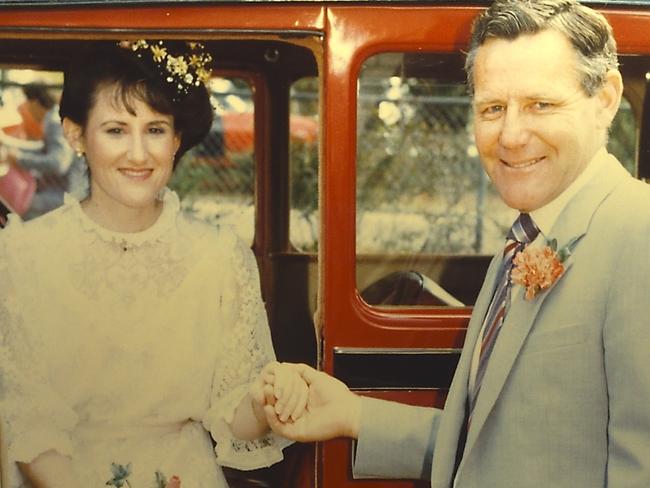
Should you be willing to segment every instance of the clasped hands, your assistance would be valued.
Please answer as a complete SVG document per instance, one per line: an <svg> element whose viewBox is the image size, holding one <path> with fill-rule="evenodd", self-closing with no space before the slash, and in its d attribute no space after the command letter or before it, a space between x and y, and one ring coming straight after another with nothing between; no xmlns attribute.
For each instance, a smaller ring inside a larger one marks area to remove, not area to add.
<svg viewBox="0 0 650 488"><path fill-rule="evenodd" d="M283 437L302 442L325 440L343 436L357 439L361 414L361 400L359 396L351 392L345 384L336 379L305 364L271 362L262 371L250 389L250 395L257 407L263 410L267 422L272 430Z"/></svg>

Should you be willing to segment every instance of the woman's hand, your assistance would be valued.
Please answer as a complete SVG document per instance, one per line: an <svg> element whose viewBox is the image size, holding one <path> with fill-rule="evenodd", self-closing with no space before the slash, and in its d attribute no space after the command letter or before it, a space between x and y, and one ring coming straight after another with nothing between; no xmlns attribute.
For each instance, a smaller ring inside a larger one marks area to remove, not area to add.
<svg viewBox="0 0 650 488"><path fill-rule="evenodd" d="M234 436L242 440L249 440L256 439L269 432L269 413L264 408L272 409L273 415L277 422L286 422L290 417L298 418L304 410L308 394L307 386L296 370L287 364L283 364L273 361L265 366L249 387L248 393L235 411L232 421L229 425ZM284 420L280 420L281 416Z"/></svg>
<svg viewBox="0 0 650 488"><path fill-rule="evenodd" d="M55 451L51 450L41 454L29 463L18 463L19 470L34 488L82 488L73 473L72 464L70 458L62 455Z"/></svg>
<svg viewBox="0 0 650 488"><path fill-rule="evenodd" d="M307 404L309 392L308 386L300 375L298 370L292 364L275 362L267 365L267 371L264 379L266 390L267 403L273 405L275 413L281 422L292 422L301 417L305 410ZM272 386L272 394L268 387Z"/></svg>
<svg viewBox="0 0 650 488"><path fill-rule="evenodd" d="M337 379L303 364L289 364L301 377L309 388L308 401L305 413L293 422L282 422L276 417L274 408L268 404L265 408L269 424L273 431L287 438L302 442L325 440L343 436L353 438L358 438L362 405L360 397L349 390L347 386Z"/></svg>
<svg viewBox="0 0 650 488"><path fill-rule="evenodd" d="M250 394L255 404L256 413L261 417L265 418L264 406L271 406L278 420L282 422L295 421L304 413L308 398L308 389L307 385L300 375L298 370L292 365L288 363L280 363L275 361L266 365L255 382L251 385Z"/></svg>

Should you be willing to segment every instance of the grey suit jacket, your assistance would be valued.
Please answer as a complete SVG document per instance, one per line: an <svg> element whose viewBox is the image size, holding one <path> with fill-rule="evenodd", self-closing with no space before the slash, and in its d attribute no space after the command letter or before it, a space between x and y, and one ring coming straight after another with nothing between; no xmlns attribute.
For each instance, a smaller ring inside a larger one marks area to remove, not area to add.
<svg viewBox="0 0 650 488"><path fill-rule="evenodd" d="M613 157L609 156L604 168L572 198L547 237L557 239L559 246L578 238L564 275L549 289L527 302L521 293L512 303L486 370L460 465L454 474L459 435L464 422L471 357L492 292L501 257L494 258L474 308L465 343L444 411L365 399L354 470L356 477L429 478L433 488L459 488L598 488L650 488L650 187L630 176Z"/></svg>

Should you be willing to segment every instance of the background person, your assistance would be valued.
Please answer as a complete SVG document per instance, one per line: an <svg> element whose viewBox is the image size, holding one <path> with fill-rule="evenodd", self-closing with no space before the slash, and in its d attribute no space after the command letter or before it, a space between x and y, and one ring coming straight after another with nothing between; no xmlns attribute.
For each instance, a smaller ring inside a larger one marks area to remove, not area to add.
<svg viewBox="0 0 650 488"><path fill-rule="evenodd" d="M44 84L32 83L22 87L26 100L24 104L26 110L41 129L42 148L35 150L8 146L10 156L22 167L33 171L37 177L37 190L29 210L25 215L24 219L30 219L43 214L63 204L63 195L69 188L68 176L74 161L74 154L64 137L59 116L59 107L53 94Z"/></svg>
<svg viewBox="0 0 650 488"><path fill-rule="evenodd" d="M650 288L650 187L630 176L605 149L608 129L618 109L622 91L614 38L604 16L571 0L498 0L475 21L466 66L473 99L475 139L483 165L504 202L521 212L500 255L492 261L470 320L463 351L443 411L355 396L340 382L307 366L298 366L311 389L307 414L293 424L279 424L270 416L274 429L301 441L344 436L357 438L354 476L430 479L434 488L551 487L582 488L650 487L650 309L647 293Z"/></svg>
<svg viewBox="0 0 650 488"><path fill-rule="evenodd" d="M212 488L228 486L218 464L244 469L267 466L282 459L281 448L288 442L269 432L264 412L263 384L271 382L279 393L275 410L281 420L299 415L308 393L301 379L290 369L275 363L255 259L249 247L226 227L215 228L182 215L177 195L165 187L179 158L203 138L211 126L212 110L204 83L209 77L209 56L198 43L139 41L98 47L76 59L66 73L60 111L67 140L76 152L84 153L90 168L90 194L80 202L69 195L61 208L26 223L15 217L0 234L0 371L2 375L2 434L9 462L8 488L23 486L81 488L105 486L162 487Z"/></svg>

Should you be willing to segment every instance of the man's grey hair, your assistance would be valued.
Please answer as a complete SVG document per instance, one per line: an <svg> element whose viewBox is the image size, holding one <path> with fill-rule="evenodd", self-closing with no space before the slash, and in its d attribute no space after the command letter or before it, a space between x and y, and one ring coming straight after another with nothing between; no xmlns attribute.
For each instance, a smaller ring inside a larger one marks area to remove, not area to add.
<svg viewBox="0 0 650 488"><path fill-rule="evenodd" d="M593 96L599 87L604 84L607 72L618 67L617 50L611 27L603 15L573 0L496 0L488 9L478 16L474 22L465 67L470 95L474 93L473 77L476 54L481 45L491 39L502 39L513 40L522 35L535 34L548 29L553 29L566 36L577 52L577 67L581 80L581 85L587 96Z"/></svg>

